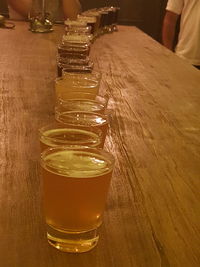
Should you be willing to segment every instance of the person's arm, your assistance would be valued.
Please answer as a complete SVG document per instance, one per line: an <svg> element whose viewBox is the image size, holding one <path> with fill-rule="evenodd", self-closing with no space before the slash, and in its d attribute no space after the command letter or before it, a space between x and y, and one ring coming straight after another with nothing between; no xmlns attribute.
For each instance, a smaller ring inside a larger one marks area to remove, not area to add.
<svg viewBox="0 0 200 267"><path fill-rule="evenodd" d="M25 18L27 18L29 11L31 10L32 0L7 0L9 5L10 5L12 9L16 11L18 13Z"/></svg>
<svg viewBox="0 0 200 267"><path fill-rule="evenodd" d="M175 37L176 26L179 16L179 15L175 13L170 11L166 11L166 12L163 23L162 34L162 42L164 46L171 50L173 50L173 46Z"/></svg>
<svg viewBox="0 0 200 267"><path fill-rule="evenodd" d="M79 0L62 0L63 5L63 9L64 17L65 19L69 18L70 19L76 19L78 14L81 12L81 6Z"/></svg>

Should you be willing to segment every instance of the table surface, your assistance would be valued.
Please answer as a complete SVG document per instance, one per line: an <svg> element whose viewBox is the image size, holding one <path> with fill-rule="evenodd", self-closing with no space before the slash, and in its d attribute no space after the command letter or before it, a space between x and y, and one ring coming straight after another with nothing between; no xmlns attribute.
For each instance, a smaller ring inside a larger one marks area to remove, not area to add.
<svg viewBox="0 0 200 267"><path fill-rule="evenodd" d="M0 166L0 261L2 267L129 267L200 266L200 94L200 72L180 59L171 52L134 27L120 26L118 32L102 36L93 44L91 55L96 67L103 73L101 92L108 90L110 95L109 107L112 111L111 127L106 142L106 149L112 152L116 159L116 163L101 231L101 236L98 246L90 252L77 255L60 252L49 246L46 240L44 220L42 214L39 157L38 128L54 120L54 80L56 76L56 46L64 32L61 26L56 26L54 33L44 34L34 34L29 31L26 22L17 22L15 30L0 29Z"/></svg>

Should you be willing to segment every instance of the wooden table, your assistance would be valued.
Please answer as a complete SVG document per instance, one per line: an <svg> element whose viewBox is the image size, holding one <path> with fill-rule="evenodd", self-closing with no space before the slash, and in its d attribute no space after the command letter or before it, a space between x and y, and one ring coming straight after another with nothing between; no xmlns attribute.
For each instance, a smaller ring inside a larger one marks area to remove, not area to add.
<svg viewBox="0 0 200 267"><path fill-rule="evenodd" d="M115 155L116 163L101 232L101 238L97 247L90 252L78 255L63 253L49 246L46 240L44 220L42 216L40 178L38 132L38 128L53 120L54 106L54 79L56 75L56 45L60 39L63 31L61 27L56 27L54 32L49 34L34 34L28 31L28 24L18 21L15 30L0 29L0 158L0 266L5 267L145 267L169 266L194 267L200 266L200 98L200 72L180 59L168 50L134 27L120 27L119 32L101 37L93 45L91 54L96 66L103 72L102 91L107 87L111 97L109 107L112 111L111 127L105 147Z"/></svg>

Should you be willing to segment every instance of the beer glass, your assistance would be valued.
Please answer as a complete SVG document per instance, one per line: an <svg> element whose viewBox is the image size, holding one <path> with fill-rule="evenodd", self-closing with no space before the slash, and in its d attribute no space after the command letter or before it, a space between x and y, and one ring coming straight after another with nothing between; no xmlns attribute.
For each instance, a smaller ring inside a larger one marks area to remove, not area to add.
<svg viewBox="0 0 200 267"><path fill-rule="evenodd" d="M53 31L53 24L52 9L51 2L48 0L41 0L37 1L33 1L32 4L31 9L28 16L30 21L30 31L37 33L44 33ZM58 3L56 3L53 5L53 9L57 8Z"/></svg>
<svg viewBox="0 0 200 267"><path fill-rule="evenodd" d="M85 44L80 43L64 42L66 43L62 43L58 45L58 53L61 54L67 54L72 53L76 55L85 55L86 58L89 55L90 51L90 43L83 43Z"/></svg>
<svg viewBox="0 0 200 267"><path fill-rule="evenodd" d="M104 24L104 29L105 33L109 33L113 32L113 28L112 24L114 23L115 12L115 8L113 7L105 7L101 9L103 10L103 11L107 13L106 17L105 26Z"/></svg>
<svg viewBox="0 0 200 267"><path fill-rule="evenodd" d="M114 164L114 159L111 154L101 149L85 147L59 147L45 150L41 156L41 160L43 187L43 194L44 210L47 228L47 237L49 244L61 251L78 253L88 251L96 246L99 238L99 228L101 224L110 182Z"/></svg>
<svg viewBox="0 0 200 267"><path fill-rule="evenodd" d="M100 113L104 113L108 103L108 95L97 95L89 93L77 92L66 92L62 94L62 97L57 98L55 109L55 113L60 113L68 111L86 111Z"/></svg>
<svg viewBox="0 0 200 267"><path fill-rule="evenodd" d="M94 31L94 37L97 37L98 36L100 24L101 14L95 10L88 10L83 12L82 12L80 16L78 14L78 19L82 19L81 20L85 19L85 17L89 17L96 18L96 21Z"/></svg>
<svg viewBox="0 0 200 267"><path fill-rule="evenodd" d="M68 19L64 21L64 24L66 27L67 28L71 26L75 26L80 27L81 26L82 27L87 26L87 22L83 21L75 20L72 20Z"/></svg>
<svg viewBox="0 0 200 267"><path fill-rule="evenodd" d="M93 63L90 59L90 58L85 56L81 54L73 53L74 52L66 54L66 53L59 54L57 57L57 63L58 77L61 77L64 69L66 73L66 71L71 72L82 73L91 72L93 68Z"/></svg>
<svg viewBox="0 0 200 267"><path fill-rule="evenodd" d="M39 129L39 136L41 151L46 150L44 149L49 148L61 146L74 145L94 147L101 147L102 139L103 137L102 132L100 129L88 128L87 130L83 129L79 129L71 127L64 126L60 124L55 122L47 125Z"/></svg>
<svg viewBox="0 0 200 267"><path fill-rule="evenodd" d="M77 20L82 22L86 22L88 26L91 26L91 32L94 36L96 34L98 26L98 22L99 23L96 17L88 16L80 14L79 16L78 14Z"/></svg>
<svg viewBox="0 0 200 267"><path fill-rule="evenodd" d="M90 72L92 73L84 72L72 72L65 69L63 69L63 74L62 78L57 78L55 81L55 86L56 96L57 98L62 97L67 92L80 92L87 93L98 94L101 78L101 74L98 72Z"/></svg>
<svg viewBox="0 0 200 267"><path fill-rule="evenodd" d="M83 111L66 111L68 112L56 113L55 115L56 121L66 126L84 130L88 130L92 129L94 130L98 129L102 131L102 138L101 142L100 147L104 146L105 139L107 134L109 122L109 115L107 114L103 114L91 112Z"/></svg>
<svg viewBox="0 0 200 267"><path fill-rule="evenodd" d="M117 25L118 21L119 14L120 8L121 7L114 7L115 12L114 10L113 26L113 31L118 31Z"/></svg>

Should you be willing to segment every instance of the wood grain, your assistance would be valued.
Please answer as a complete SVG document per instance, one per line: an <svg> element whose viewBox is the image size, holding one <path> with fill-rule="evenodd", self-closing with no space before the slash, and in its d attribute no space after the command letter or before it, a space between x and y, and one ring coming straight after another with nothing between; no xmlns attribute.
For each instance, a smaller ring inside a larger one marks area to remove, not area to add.
<svg viewBox="0 0 200 267"><path fill-rule="evenodd" d="M101 37L93 44L91 56L95 63L95 67L103 73L101 93L108 89L110 96L109 108L112 112L111 126L105 147L115 155L116 163L101 232L101 238L97 247L91 252L79 255L61 253L48 245L45 235L45 226L42 214L41 201L39 158L38 128L54 119L54 81L56 74L56 45L60 39L63 31L62 27L56 27L53 33L40 35L29 32L27 23L18 22L14 31L0 30L0 121L1 125L0 138L0 174L0 261L2 267L78 267L128 267L189 266L196 267L200 265L200 214L199 209L200 193L200 72L183 61L136 28L132 27L120 27L119 32Z"/></svg>

